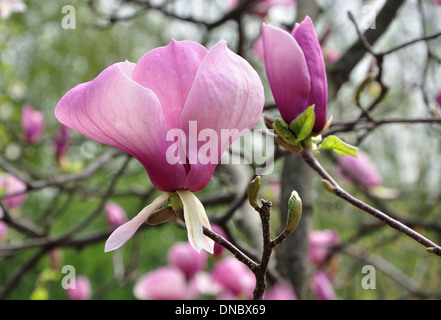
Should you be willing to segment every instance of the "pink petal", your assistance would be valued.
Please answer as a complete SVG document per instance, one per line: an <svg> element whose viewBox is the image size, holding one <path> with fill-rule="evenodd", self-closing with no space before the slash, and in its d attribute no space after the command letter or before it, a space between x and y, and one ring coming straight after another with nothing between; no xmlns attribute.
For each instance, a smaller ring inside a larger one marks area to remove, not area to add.
<svg viewBox="0 0 441 320"><path fill-rule="evenodd" d="M282 117L288 124L309 107L309 98L311 87L311 80L305 56L301 48L295 39L287 32L282 29L264 24L262 30L265 66L268 79L275 101Z"/></svg>
<svg viewBox="0 0 441 320"><path fill-rule="evenodd" d="M133 79L145 87L151 89L157 96L161 104L165 119L169 128L179 128L181 114L199 66L207 53L206 48L196 42L190 41L176 41L172 39L169 45L152 50L146 53L138 62L133 72Z"/></svg>
<svg viewBox="0 0 441 320"><path fill-rule="evenodd" d="M313 133L318 133L322 130L326 123L327 95L328 90L327 85L327 81L325 65L323 55L319 41L316 34L312 20L307 16L304 21L294 27L292 34L295 39L303 51L309 71L311 82L311 90L307 107L314 104L315 106L314 113L315 111L316 121L313 129Z"/></svg>
<svg viewBox="0 0 441 320"><path fill-rule="evenodd" d="M134 218L122 225L117 228L109 237L106 242L104 251L107 252L117 249L126 243L134 234L138 229L146 220L151 213L159 207L162 203L168 199L170 193L164 193L154 200L151 204L147 206L137 214Z"/></svg>
<svg viewBox="0 0 441 320"><path fill-rule="evenodd" d="M167 127L158 98L151 90L143 87L130 78L135 65L127 61L115 64L107 68L93 80L79 85L69 91L58 103L55 112L57 119L65 125L98 142L112 146L132 155L140 161L146 169L151 181L160 191L171 191L182 188L185 180L185 169L183 165L172 165L167 162L166 153L169 144L166 140Z"/></svg>
<svg viewBox="0 0 441 320"><path fill-rule="evenodd" d="M181 116L181 128L191 140L187 142L188 154L191 165L185 184L185 189L197 191L203 188L209 181L222 154L231 144L255 125L262 113L264 102L264 95L263 86L258 75L248 62L228 49L224 41L219 41L209 52L201 64L199 68ZM209 142L209 150L215 154L214 160L207 164L201 162L198 158L198 152L203 145L207 146ZM200 132L212 133L206 141L195 142L191 130L190 122L197 124L196 132L199 138ZM230 130L236 130L236 135L222 144Z"/></svg>

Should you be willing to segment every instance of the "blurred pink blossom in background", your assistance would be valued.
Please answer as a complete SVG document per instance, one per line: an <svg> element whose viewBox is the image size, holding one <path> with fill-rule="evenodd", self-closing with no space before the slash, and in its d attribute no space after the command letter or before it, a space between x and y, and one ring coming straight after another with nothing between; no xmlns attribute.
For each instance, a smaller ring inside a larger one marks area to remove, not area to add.
<svg viewBox="0 0 441 320"><path fill-rule="evenodd" d="M310 286L312 291L317 299L322 300L336 300L337 298L330 277L324 271L318 270L314 274L311 280Z"/></svg>
<svg viewBox="0 0 441 320"><path fill-rule="evenodd" d="M168 252L168 256L167 256L169 264L175 266L181 270L185 274L188 279L192 278L198 271L202 270L206 267L207 263L207 253L204 251L198 252L187 242L179 242L172 245Z"/></svg>
<svg viewBox="0 0 441 320"><path fill-rule="evenodd" d="M26 4L21 0L3 0L1 1L0 2L0 18L5 19L9 18L13 13L20 13L24 12L27 8Z"/></svg>
<svg viewBox="0 0 441 320"><path fill-rule="evenodd" d="M134 294L136 298L143 300L180 300L193 297L188 297L187 284L184 274L177 268L173 266L164 266L159 268L144 275L136 282L134 289Z"/></svg>
<svg viewBox="0 0 441 320"><path fill-rule="evenodd" d="M0 195L4 197L2 200L9 209L15 209L21 207L26 199L26 193L27 188L26 184L14 176L8 173L2 173L0 176Z"/></svg>
<svg viewBox="0 0 441 320"><path fill-rule="evenodd" d="M350 156L344 157L340 156L338 159L338 165L339 171L347 182L358 183L367 188L381 185L383 181L381 176L377 168L370 158L366 153L361 150L358 150L358 157L354 157Z"/></svg>
<svg viewBox="0 0 441 320"><path fill-rule="evenodd" d="M66 293L69 299L72 300L89 300L91 297L91 286L89 280L86 276L82 275L80 275L75 278L74 283L74 288L70 288L66 289Z"/></svg>
<svg viewBox="0 0 441 320"><path fill-rule="evenodd" d="M325 63L327 64L331 64L336 62L341 58L341 54L340 50L337 49L329 46L327 45L322 45L322 51Z"/></svg>
<svg viewBox="0 0 441 320"><path fill-rule="evenodd" d="M327 256L329 253L331 248L339 244L340 242L340 238L336 230L325 229L327 230L315 230L311 231L309 238L310 242L310 247L309 251L310 261L316 265L320 265L326 261Z"/></svg>
<svg viewBox="0 0 441 320"><path fill-rule="evenodd" d="M266 292L264 296L265 301L266 300L297 300L297 297L291 285L287 283L283 282L278 282L270 287Z"/></svg>
<svg viewBox="0 0 441 320"><path fill-rule="evenodd" d="M123 208L115 202L110 201L105 204L105 217L108 224L111 228L116 228L123 224L123 223L127 222L127 217L125 212Z"/></svg>
<svg viewBox="0 0 441 320"><path fill-rule="evenodd" d="M31 105L27 104L22 107L21 125L22 127L22 132L24 139L27 143L35 144L39 142L44 131L45 127L45 118L42 112L34 109Z"/></svg>
<svg viewBox="0 0 441 320"><path fill-rule="evenodd" d="M253 291L255 287L255 278L253 273L240 261L233 257L228 257L217 262L212 271L212 277L214 282L221 285L225 294L237 297L243 296L247 299L251 299L253 296Z"/></svg>

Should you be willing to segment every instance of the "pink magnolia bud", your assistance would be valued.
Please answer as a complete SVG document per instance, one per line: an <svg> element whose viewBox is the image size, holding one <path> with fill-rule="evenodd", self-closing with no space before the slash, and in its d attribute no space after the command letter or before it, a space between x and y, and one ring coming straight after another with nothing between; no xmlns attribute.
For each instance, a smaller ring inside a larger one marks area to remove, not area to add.
<svg viewBox="0 0 441 320"><path fill-rule="evenodd" d="M69 300L89 300L91 297L91 286L89 280L86 276L82 275L76 277L74 283L74 287L69 287L66 291Z"/></svg>
<svg viewBox="0 0 441 320"><path fill-rule="evenodd" d="M187 294L187 286L185 276L179 269L171 266L165 266L157 269L142 276L135 285L134 292L135 297L142 300L178 300L185 299Z"/></svg>
<svg viewBox="0 0 441 320"><path fill-rule="evenodd" d="M441 5L441 0L431 0L432 4L439 5Z"/></svg>
<svg viewBox="0 0 441 320"><path fill-rule="evenodd" d="M206 267L207 261L207 255L205 251L198 252L191 246L189 242L178 242L173 245L170 249L168 253L168 260L169 264L173 265L180 269L184 273L188 279L192 278L198 271L202 270Z"/></svg>
<svg viewBox="0 0 441 320"><path fill-rule="evenodd" d="M265 294L264 299L267 300L298 300L298 299L291 285L287 283L283 282L279 282L270 287Z"/></svg>
<svg viewBox="0 0 441 320"><path fill-rule="evenodd" d="M326 122L328 89L324 59L313 23L307 16L300 24L296 24L291 34L283 29L264 24L262 30L265 67L269 83L277 106L284 121L289 124L309 107L314 105L315 121L312 133L317 135L325 128Z"/></svg>
<svg viewBox="0 0 441 320"><path fill-rule="evenodd" d="M104 209L105 209L105 214L106 220L108 224L111 228L116 228L128 221L126 214L123 208L116 203L114 202L107 202Z"/></svg>
<svg viewBox="0 0 441 320"><path fill-rule="evenodd" d="M45 128L45 119L43 113L40 111L34 110L31 105L25 104L22 109L22 115L21 119L22 133L24 138L27 143L35 144L39 142L41 139L42 134Z"/></svg>
<svg viewBox="0 0 441 320"><path fill-rule="evenodd" d="M324 271L323 271L318 270L313 276L311 282L311 289L318 300L335 300L337 299L333 286L329 277Z"/></svg>
<svg viewBox="0 0 441 320"><path fill-rule="evenodd" d="M3 201L8 208L13 209L21 207L26 198L25 192L27 188L26 184L12 175L8 173L2 173L0 176L0 193L3 197Z"/></svg>
<svg viewBox="0 0 441 320"><path fill-rule="evenodd" d="M253 273L240 261L233 257L229 257L216 263L212 271L212 277L215 282L221 285L224 290L233 294L237 296L242 296L242 295L248 299L252 298L255 285L255 278Z"/></svg>
<svg viewBox="0 0 441 320"><path fill-rule="evenodd" d="M329 252L330 248L339 244L340 240L339 236L337 232L333 230L328 229L326 230L317 230L311 231L309 238L310 242L309 254L311 262L317 265L324 263L326 259Z"/></svg>
<svg viewBox="0 0 441 320"><path fill-rule="evenodd" d="M358 183L367 188L376 186L380 186L382 183L382 178L375 165L372 161L367 154L360 150L358 150L358 157L346 156L348 157L339 157L338 160L339 169L344 178L353 183Z"/></svg>

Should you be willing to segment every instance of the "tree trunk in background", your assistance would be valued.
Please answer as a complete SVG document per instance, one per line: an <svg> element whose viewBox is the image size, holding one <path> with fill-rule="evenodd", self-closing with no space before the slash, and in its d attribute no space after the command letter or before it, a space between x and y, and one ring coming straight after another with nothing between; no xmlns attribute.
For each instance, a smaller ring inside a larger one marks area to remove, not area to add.
<svg viewBox="0 0 441 320"><path fill-rule="evenodd" d="M302 200L303 208L302 217L298 227L285 241L280 244L280 260L282 264L284 276L290 281L294 288L299 299L304 299L308 288L309 270L309 234L312 227L312 182L313 172L303 161L300 156L292 154L286 157L282 173L281 182L282 191L281 198L281 211L282 221L286 221L288 208L288 200L292 191L296 190Z"/></svg>
<svg viewBox="0 0 441 320"><path fill-rule="evenodd" d="M308 287L309 271L309 234L312 227L312 180L313 172L303 161L300 156L293 154L286 156L282 173L281 182L282 193L281 196L281 221L286 221L288 208L288 200L293 190L297 191L302 200L303 208L302 217L298 228L285 241L280 244L280 252L279 258L283 268L283 274L291 283L299 299L305 299ZM297 0L297 22L301 22L307 15L314 21L320 15L320 10L315 1L307 0Z"/></svg>

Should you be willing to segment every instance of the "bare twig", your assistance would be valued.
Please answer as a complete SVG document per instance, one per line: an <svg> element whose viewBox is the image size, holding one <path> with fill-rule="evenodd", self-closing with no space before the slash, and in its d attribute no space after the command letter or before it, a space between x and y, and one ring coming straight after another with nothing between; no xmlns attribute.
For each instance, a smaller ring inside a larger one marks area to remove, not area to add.
<svg viewBox="0 0 441 320"><path fill-rule="evenodd" d="M333 193L354 206L368 213L372 216L411 238L428 248L433 253L441 257L441 247L412 229L402 223L401 222L390 217L386 214L374 208L353 196L340 187L335 181L321 165L317 160L311 150L305 149L301 155L302 159L316 172L325 180L329 182L332 186L334 188Z"/></svg>

